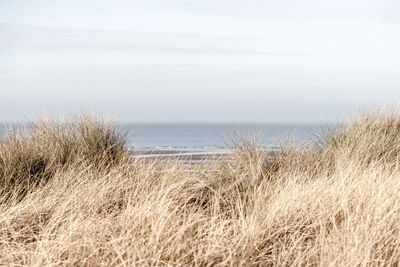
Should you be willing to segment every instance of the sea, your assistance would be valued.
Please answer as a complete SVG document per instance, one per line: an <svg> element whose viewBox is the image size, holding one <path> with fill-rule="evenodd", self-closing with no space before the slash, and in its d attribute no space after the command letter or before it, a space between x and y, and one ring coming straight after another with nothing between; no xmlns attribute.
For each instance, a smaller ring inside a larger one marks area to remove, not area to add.
<svg viewBox="0 0 400 267"><path fill-rule="evenodd" d="M330 125L324 124L290 124L268 123L187 123L126 123L118 125L119 130L125 133L127 137L127 141L130 148L148 152L150 151L164 153L213 153L223 151L233 146L235 142L241 140L254 141L259 145L268 148L275 148L289 143L301 146L311 142L319 142L323 131L330 127ZM3 123L0 126L0 134L4 134L7 125Z"/></svg>
<svg viewBox="0 0 400 267"><path fill-rule="evenodd" d="M268 148L275 148L289 143L301 146L311 142L320 142L321 138L321 133L331 126L324 124L261 124L217 123L157 123L140 123L138 124L126 124L120 125L121 130L126 132L129 146L144 151L153 151L165 153L183 152L184 153L213 153L223 151L233 146L239 141L248 141L255 142L259 145Z"/></svg>

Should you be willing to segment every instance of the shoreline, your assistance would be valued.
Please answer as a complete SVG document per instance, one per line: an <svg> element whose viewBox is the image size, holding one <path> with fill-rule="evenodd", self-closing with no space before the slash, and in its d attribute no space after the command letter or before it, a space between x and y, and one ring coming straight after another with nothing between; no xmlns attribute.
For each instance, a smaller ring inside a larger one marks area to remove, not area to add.
<svg viewBox="0 0 400 267"><path fill-rule="evenodd" d="M172 162L192 164L196 164L201 163L205 161L224 161L229 160L229 155L231 155L233 150L225 148L227 149L213 150L206 151L204 150L172 150L174 149L166 150L160 150L156 149L152 150L144 149L131 149L130 151L134 158L146 163L155 161L162 162ZM264 152L275 152L279 150L279 147L264 147Z"/></svg>
<svg viewBox="0 0 400 267"><path fill-rule="evenodd" d="M134 158L141 160L145 162L149 162L153 160L157 160L161 162L173 162L188 163L193 164L202 162L206 160L213 160L211 161L219 160L223 160L227 158L231 151L227 149L216 151L206 151L184 150L152 150L132 149L131 151Z"/></svg>

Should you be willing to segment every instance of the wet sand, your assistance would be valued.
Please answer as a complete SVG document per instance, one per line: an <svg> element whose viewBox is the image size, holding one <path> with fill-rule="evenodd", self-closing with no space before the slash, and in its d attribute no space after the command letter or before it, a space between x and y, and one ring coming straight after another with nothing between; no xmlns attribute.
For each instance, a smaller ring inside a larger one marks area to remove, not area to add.
<svg viewBox="0 0 400 267"><path fill-rule="evenodd" d="M231 150L227 150L211 151L205 151L169 150L131 150L134 157L145 162L152 162L155 160L159 162L169 162L167 163L175 162L192 164L196 164L201 163L205 161L225 161L229 160L229 156L232 152ZM279 148L266 148L265 152L271 153L272 151L273 154L270 154L272 160L273 156L272 155L277 152Z"/></svg>
<svg viewBox="0 0 400 267"><path fill-rule="evenodd" d="M155 160L163 162L173 162L190 163L194 164L202 162L206 160L226 160L231 152L227 151L219 151L211 152L203 151L199 152L195 151L189 151L167 150L132 150L133 155L137 158L146 162Z"/></svg>

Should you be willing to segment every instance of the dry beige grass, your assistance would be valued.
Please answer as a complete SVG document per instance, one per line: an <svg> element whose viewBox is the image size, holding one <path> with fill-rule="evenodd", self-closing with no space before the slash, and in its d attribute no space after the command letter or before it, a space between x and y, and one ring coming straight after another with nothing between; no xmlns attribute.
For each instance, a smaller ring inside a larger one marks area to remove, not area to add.
<svg viewBox="0 0 400 267"><path fill-rule="evenodd" d="M61 125L56 123L43 124L23 135L13 132L0 140L0 175L2 187L0 202L0 264L4 265L151 266L290 266L304 265L327 266L383 266L400 264L400 116L396 113L375 113L364 115L352 123L327 134L324 145L311 145L304 149L289 147L270 155L251 143L234 147L231 161L215 163L205 162L201 165L190 167L180 164L141 163L129 157L122 138L117 135L114 128L86 117L82 120Z"/></svg>

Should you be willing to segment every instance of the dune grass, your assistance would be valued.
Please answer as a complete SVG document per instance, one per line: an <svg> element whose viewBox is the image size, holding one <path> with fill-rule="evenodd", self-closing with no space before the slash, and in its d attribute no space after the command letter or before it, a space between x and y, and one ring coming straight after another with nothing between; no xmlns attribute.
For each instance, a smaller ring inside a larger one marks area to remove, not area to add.
<svg viewBox="0 0 400 267"><path fill-rule="evenodd" d="M116 131L116 126L110 122L104 122L97 118L88 114L84 114L72 120L63 122L56 121L49 119L45 119L31 125L27 128L16 127L10 128L0 140L0 185L4 195L9 191L8 187L13 187L21 192L24 192L29 189L52 178L56 172L75 164L85 162L90 163L102 168L107 168L121 160L126 152L124 135Z"/></svg>
<svg viewBox="0 0 400 267"><path fill-rule="evenodd" d="M400 264L400 114L395 112L373 112L361 116L350 123L324 134L324 144L311 144L306 147L285 146L276 152L266 152L252 142L238 142L232 150L229 161L207 162L194 166L176 163L142 162L129 155L123 135L119 134L113 125L85 116L66 122L40 122L28 131L10 131L0 139L0 265L133 266L293 266L303 265L326 266L383 266Z"/></svg>

